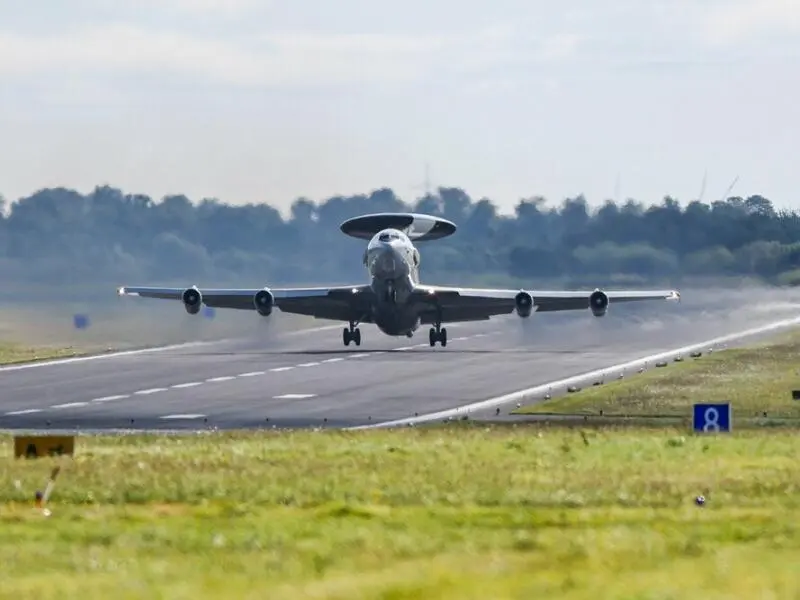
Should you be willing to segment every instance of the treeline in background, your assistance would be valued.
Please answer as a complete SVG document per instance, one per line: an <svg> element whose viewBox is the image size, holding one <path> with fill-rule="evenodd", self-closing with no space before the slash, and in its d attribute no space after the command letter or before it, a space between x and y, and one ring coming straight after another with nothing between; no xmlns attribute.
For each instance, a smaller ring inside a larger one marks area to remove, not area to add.
<svg viewBox="0 0 800 600"><path fill-rule="evenodd" d="M763 196L735 197L709 203L693 201L684 206L670 197L651 207L632 199L620 204L609 201L593 211L582 196L565 200L555 207L538 197L520 200L513 215L503 216L489 199L474 200L459 188L443 188L408 205L387 188L366 195L336 196L318 203L303 199L296 200L287 219L269 204L233 206L210 198L194 203L180 194L158 200L103 185L85 195L69 189L45 189L13 203L0 199L4 213L0 223L0 277L6 294L30 285L76 287L114 286L123 284L228 285L332 284L365 280L361 257L365 242L342 235L338 226L348 218L369 212L412 211L442 216L460 226L456 234L447 239L420 244L422 279L444 284L548 284L566 286L682 284L689 279L750 278L788 286L800 282L800 214L777 209Z"/></svg>

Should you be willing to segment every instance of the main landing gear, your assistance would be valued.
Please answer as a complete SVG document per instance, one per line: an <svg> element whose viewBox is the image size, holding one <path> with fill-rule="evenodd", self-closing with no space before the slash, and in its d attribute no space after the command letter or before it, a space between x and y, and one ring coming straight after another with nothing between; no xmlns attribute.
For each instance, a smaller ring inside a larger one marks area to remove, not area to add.
<svg viewBox="0 0 800 600"><path fill-rule="evenodd" d="M343 329L343 344L348 347L352 340L356 346L360 346L361 341L361 337L360 330L355 322L351 321L349 327Z"/></svg>
<svg viewBox="0 0 800 600"><path fill-rule="evenodd" d="M447 343L447 328L441 328L440 324L437 324L436 327L431 327L429 331L429 342L431 347L435 346L437 340L441 345L442 347L446 347Z"/></svg>

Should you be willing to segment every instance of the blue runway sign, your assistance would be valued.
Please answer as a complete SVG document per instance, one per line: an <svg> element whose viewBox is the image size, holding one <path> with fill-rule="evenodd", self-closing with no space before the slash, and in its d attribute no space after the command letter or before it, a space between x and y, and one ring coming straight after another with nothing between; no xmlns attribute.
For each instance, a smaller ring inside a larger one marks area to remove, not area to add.
<svg viewBox="0 0 800 600"><path fill-rule="evenodd" d="M203 309L203 314L205 318L209 319L213 319L215 316L215 311L214 307L205 306Z"/></svg>
<svg viewBox="0 0 800 600"><path fill-rule="evenodd" d="M732 425L732 411L729 403L722 404L697 404L693 405L693 429L695 433L709 433L730 432Z"/></svg>
<svg viewBox="0 0 800 600"><path fill-rule="evenodd" d="M89 319L88 315L80 314L75 314L73 317L73 324L76 329L86 329L89 325Z"/></svg>

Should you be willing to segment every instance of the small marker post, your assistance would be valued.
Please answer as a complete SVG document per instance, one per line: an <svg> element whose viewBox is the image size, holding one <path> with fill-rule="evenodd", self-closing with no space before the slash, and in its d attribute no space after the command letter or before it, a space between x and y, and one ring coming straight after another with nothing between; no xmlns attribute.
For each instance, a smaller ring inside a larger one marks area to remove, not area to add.
<svg viewBox="0 0 800 600"><path fill-rule="evenodd" d="M45 508L45 506L54 488L55 482L60 472L61 466L57 466L52 469L49 479L48 479L44 493L37 491L35 495L35 505L37 509L43 509L46 516L49 516L49 510Z"/></svg>

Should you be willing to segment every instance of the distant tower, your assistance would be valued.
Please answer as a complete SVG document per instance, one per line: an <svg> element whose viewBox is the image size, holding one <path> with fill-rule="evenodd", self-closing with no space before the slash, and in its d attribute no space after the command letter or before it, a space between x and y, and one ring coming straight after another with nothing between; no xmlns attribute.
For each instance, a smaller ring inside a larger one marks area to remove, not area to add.
<svg viewBox="0 0 800 600"><path fill-rule="evenodd" d="M424 180L421 185L417 183L412 186L412 189L417 190L422 189L425 198L432 196L432 185L430 174L430 165L426 160L424 168Z"/></svg>
<svg viewBox="0 0 800 600"><path fill-rule="evenodd" d="M430 169L429 164L426 160L425 167L425 176L424 183L425 197L430 196L431 187L430 178Z"/></svg>

